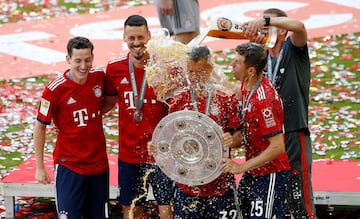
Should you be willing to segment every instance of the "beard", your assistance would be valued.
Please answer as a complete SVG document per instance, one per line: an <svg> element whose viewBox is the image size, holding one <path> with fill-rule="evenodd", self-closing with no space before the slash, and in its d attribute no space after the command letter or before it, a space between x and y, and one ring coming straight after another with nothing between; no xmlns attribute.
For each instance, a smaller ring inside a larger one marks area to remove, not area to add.
<svg viewBox="0 0 360 219"><path fill-rule="evenodd" d="M143 47L145 46L139 45L135 46L134 44L131 48L132 51L131 52L133 57L137 60L141 60L143 58L144 54L144 50Z"/></svg>
<svg viewBox="0 0 360 219"><path fill-rule="evenodd" d="M144 53L142 52L137 52L134 54L134 58L137 60L141 60L144 55Z"/></svg>

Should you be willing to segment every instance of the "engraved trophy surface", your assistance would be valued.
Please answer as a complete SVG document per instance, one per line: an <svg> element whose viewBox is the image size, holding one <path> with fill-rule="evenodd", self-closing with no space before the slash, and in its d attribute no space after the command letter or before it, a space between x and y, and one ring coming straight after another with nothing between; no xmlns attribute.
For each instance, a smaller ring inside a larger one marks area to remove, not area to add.
<svg viewBox="0 0 360 219"><path fill-rule="evenodd" d="M183 110L169 114L160 121L155 129L152 138L152 142L157 146L157 152L154 156L156 163L165 174L173 180L180 183L193 186L206 184L214 180L221 174L220 165L221 158L229 155L229 151L222 148L221 137L223 132L220 126L209 117L204 114L195 111Z"/></svg>

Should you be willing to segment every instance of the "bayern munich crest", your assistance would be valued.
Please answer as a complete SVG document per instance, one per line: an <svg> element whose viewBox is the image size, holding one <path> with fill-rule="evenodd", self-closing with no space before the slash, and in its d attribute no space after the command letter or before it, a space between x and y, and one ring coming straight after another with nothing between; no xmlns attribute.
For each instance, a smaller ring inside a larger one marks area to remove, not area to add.
<svg viewBox="0 0 360 219"><path fill-rule="evenodd" d="M94 93L95 96L99 98L100 97L102 96L102 92L101 87L97 85L97 87L96 85L93 89Z"/></svg>
<svg viewBox="0 0 360 219"><path fill-rule="evenodd" d="M217 26L219 30L224 31L230 31L232 27L232 21L229 19L223 17L219 17L217 20Z"/></svg>
<svg viewBox="0 0 360 219"><path fill-rule="evenodd" d="M222 148L221 137L223 133L222 129L216 122L206 115L195 111L183 110L168 114L158 123L152 136L152 142L156 145L157 151L154 157L156 162L159 167L168 177L177 182L192 186L206 184L216 179L221 174L220 165L222 157L229 157L229 151Z"/></svg>

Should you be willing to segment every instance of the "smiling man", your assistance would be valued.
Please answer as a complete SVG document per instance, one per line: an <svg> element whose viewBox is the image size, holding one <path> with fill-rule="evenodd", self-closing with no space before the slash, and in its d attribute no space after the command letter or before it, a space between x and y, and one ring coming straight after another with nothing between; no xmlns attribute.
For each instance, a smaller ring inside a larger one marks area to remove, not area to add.
<svg viewBox="0 0 360 219"><path fill-rule="evenodd" d="M44 163L44 148L46 136L46 126L52 122L57 128L57 135L55 148L53 154L55 169L54 173L56 193L56 201L59 218L73 218L96 219L108 218L107 204L109 196L109 168L102 122L102 110L104 95L104 79L105 75L103 70L92 68L94 57L93 53L94 45L85 37L74 37L68 41L66 60L70 68L47 85L43 92L34 129L34 143L36 158L36 172L35 178L41 183L46 184L50 183L50 178Z"/></svg>
<svg viewBox="0 0 360 219"><path fill-rule="evenodd" d="M153 165L154 161L153 157L148 155L147 148L147 142L151 140L152 134L158 122L167 114L168 110L166 104L158 101L153 89L147 85L144 68L149 56L145 49L145 44L150 40L151 36L145 17L137 15L132 15L127 18L124 24L124 42L126 42L129 49L129 53L116 59L110 61L107 66L106 73L106 98L111 104L105 107L109 111L118 101L119 111L119 158L118 162L119 166L119 173L118 178L119 182L120 194L118 201L122 205L124 218L143 218L145 200L147 195L144 191L144 183L150 182L152 186L155 198L159 205L160 218L173 218L170 204L173 196L172 185L172 181L163 174L159 168Z"/></svg>

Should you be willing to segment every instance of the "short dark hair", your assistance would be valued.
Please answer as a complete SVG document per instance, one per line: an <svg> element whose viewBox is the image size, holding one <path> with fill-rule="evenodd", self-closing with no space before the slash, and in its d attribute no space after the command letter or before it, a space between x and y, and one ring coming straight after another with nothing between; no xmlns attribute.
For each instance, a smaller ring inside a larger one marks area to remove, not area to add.
<svg viewBox="0 0 360 219"><path fill-rule="evenodd" d="M194 47L191 51L190 56L190 60L197 62L200 60L205 59L209 59L210 57L210 51L208 47L206 46L201 46L199 47Z"/></svg>
<svg viewBox="0 0 360 219"><path fill-rule="evenodd" d="M73 50L74 49L85 49L89 48L91 50L91 54L93 54L94 46L92 42L88 39L84 37L77 36L77 37L72 38L68 41L67 48L67 52L70 57L72 56Z"/></svg>
<svg viewBox="0 0 360 219"><path fill-rule="evenodd" d="M268 8L270 9L266 9L263 13L264 14L275 14L277 18L278 17L287 17L287 15L283 10L276 8Z"/></svg>
<svg viewBox="0 0 360 219"><path fill-rule="evenodd" d="M245 43L237 46L235 50L238 54L245 57L245 58L244 62L247 67L255 67L256 70L259 76L262 72L265 67L267 63L267 54L264 48L260 45L255 43L249 42L250 43Z"/></svg>
<svg viewBox="0 0 360 219"><path fill-rule="evenodd" d="M127 26L144 26L148 28L148 25L146 20L143 16L139 15L132 15L130 16L126 19L124 23L124 27Z"/></svg>

